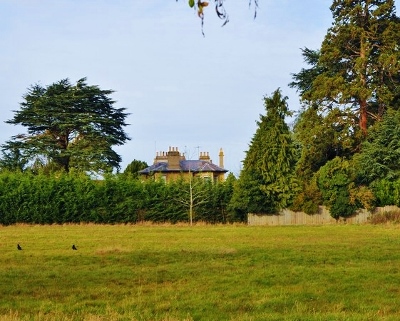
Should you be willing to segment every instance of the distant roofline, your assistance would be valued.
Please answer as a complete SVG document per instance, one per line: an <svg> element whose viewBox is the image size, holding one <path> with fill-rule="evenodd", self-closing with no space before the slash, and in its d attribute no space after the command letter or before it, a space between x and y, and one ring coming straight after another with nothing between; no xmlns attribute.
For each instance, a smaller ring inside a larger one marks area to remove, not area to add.
<svg viewBox="0 0 400 321"><path fill-rule="evenodd" d="M229 171L223 168L222 168L215 164L202 160L182 160L179 162L180 168L176 169L172 169L168 168L168 162L158 162L140 171L139 170L139 174L146 174L154 172L160 172L158 173L167 172L192 172L196 173L205 172L211 172L226 173ZM194 164L197 166L190 168L189 164Z"/></svg>

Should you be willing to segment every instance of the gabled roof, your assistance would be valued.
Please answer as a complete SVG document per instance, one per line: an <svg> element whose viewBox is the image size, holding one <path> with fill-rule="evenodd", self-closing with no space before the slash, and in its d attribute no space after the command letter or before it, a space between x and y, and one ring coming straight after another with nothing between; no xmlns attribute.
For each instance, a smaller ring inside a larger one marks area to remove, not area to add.
<svg viewBox="0 0 400 321"><path fill-rule="evenodd" d="M159 162L152 165L143 170L139 171L139 174L149 174L155 172L189 172L189 171L197 173L200 172L214 172L225 173L229 171L216 165L208 161L200 160L182 160L178 163L180 163L180 169L168 169L168 162Z"/></svg>

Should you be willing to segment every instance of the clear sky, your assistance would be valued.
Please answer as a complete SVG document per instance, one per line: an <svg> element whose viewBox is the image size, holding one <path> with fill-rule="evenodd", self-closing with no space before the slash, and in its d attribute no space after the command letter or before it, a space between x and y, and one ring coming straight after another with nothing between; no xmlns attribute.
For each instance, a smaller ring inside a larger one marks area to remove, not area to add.
<svg viewBox="0 0 400 321"><path fill-rule="evenodd" d="M218 151L222 147L225 154L225 168L238 175L249 143L255 132L260 114L264 114L263 97L280 88L283 94L289 97L288 103L291 110L299 110L299 101L297 93L288 87L292 73L298 72L304 65L300 48L317 49L332 22L330 9L331 0L261 0L256 19L253 20L254 8L248 8L248 0L227 0L225 5L231 21L223 28L212 7L207 7L204 27L205 37L201 34L200 20L184 0L53 0L0 0L0 87L1 93L0 116L0 145L17 133L26 132L23 128L3 123L12 118L29 86L36 83L45 86L67 77L73 82L86 76L88 84L117 91L111 97L117 101L115 108L125 107L130 114L127 121L130 125L124 129L132 139L115 150L122 156L122 171L134 159L145 161L150 165L157 151L168 151L169 146L177 147L191 159L196 159L199 152L209 152L214 163L218 163Z"/></svg>

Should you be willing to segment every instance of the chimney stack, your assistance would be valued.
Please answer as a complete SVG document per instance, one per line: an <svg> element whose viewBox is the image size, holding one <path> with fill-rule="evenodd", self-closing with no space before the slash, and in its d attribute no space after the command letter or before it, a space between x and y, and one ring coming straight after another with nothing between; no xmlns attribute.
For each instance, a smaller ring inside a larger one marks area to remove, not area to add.
<svg viewBox="0 0 400 321"><path fill-rule="evenodd" d="M169 147L169 150L167 154L168 163L168 167L169 169L178 170L180 169L180 161L181 157L177 147Z"/></svg>
<svg viewBox="0 0 400 321"><path fill-rule="evenodd" d="M203 160L206 161L211 162L210 157L208 152L200 152L199 160Z"/></svg>
<svg viewBox="0 0 400 321"><path fill-rule="evenodd" d="M220 148L219 157L219 167L224 168L224 155L223 150L224 149Z"/></svg>

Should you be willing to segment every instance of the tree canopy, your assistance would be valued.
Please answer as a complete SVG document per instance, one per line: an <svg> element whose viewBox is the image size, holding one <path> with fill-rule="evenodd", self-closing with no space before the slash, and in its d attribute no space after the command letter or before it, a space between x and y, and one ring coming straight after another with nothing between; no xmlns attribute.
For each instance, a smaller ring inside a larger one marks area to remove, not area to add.
<svg viewBox="0 0 400 321"><path fill-rule="evenodd" d="M109 97L114 90L103 90L96 86L87 84L85 77L72 84L67 78L44 87L38 84L30 86L27 93L23 97L23 101L20 105L20 110L14 111L14 118L5 122L14 125L21 125L27 128L27 133L14 136L2 146L3 150L12 151L18 150L18 156L22 159L34 162L38 160L44 164L68 171L72 168L82 171L104 172L110 171L114 168L118 169L121 157L111 148L115 145L121 145L130 139L122 128L127 125L124 121L128 114L124 112L126 108L114 108L115 102Z"/></svg>
<svg viewBox="0 0 400 321"><path fill-rule="evenodd" d="M333 25L328 31L319 50L303 49L303 58L311 67L293 75L294 80L290 85L298 89L304 101L311 102L327 112L335 107L340 108L342 112L341 118L354 123L353 131L361 130L362 134L366 135L368 126L380 119L387 108L396 105L400 94L400 78L398 72L400 65L400 20L395 14L394 0L360 0L356 1L334 0L330 8L334 19Z"/></svg>

